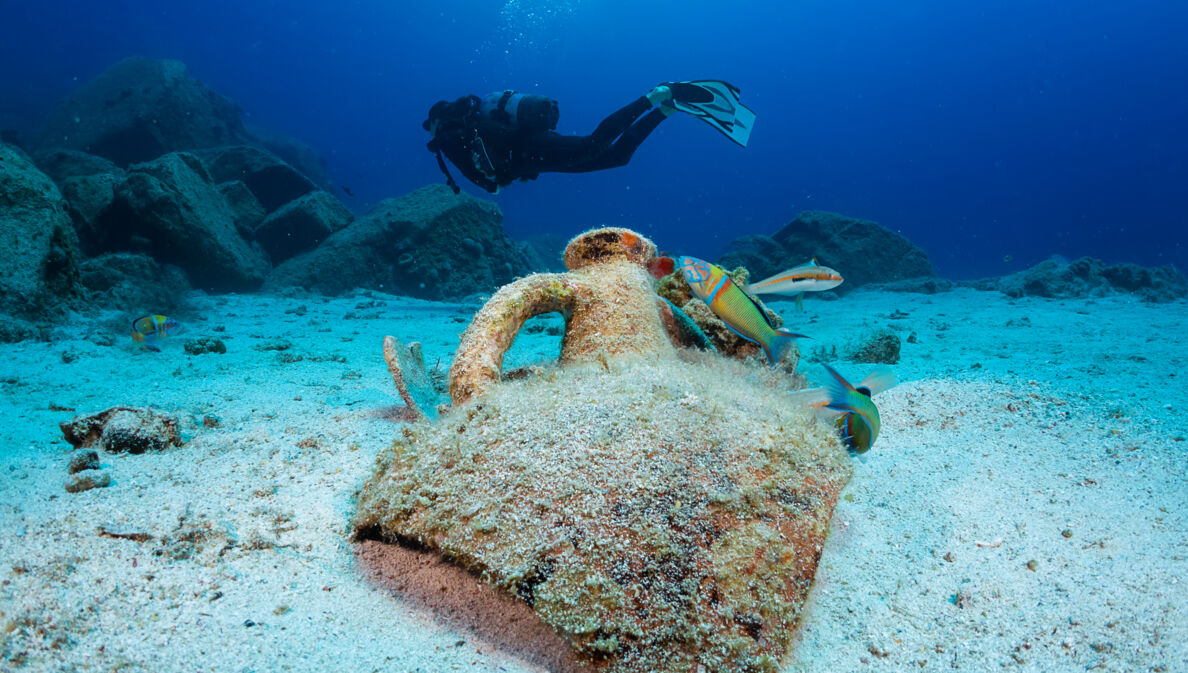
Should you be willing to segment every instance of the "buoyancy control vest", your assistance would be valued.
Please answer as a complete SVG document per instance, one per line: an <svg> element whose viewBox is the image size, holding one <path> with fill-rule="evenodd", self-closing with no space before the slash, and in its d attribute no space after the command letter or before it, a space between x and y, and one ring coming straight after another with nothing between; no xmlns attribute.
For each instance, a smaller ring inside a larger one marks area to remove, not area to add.
<svg viewBox="0 0 1188 673"><path fill-rule="evenodd" d="M510 151L498 152L494 148L511 146L516 136L555 129L559 117L559 108L556 100L543 96L517 93L511 90L491 93L482 100L473 95L460 98L453 102L439 101L430 109L429 117L423 124L423 128L435 133L427 148L436 154L439 168L447 178L447 183L456 195L460 189L450 173L443 157L442 146L457 148L450 158L477 184L492 192L498 191L502 177L508 183L506 173L511 161ZM476 180L474 176L461 161L469 163L484 180Z"/></svg>

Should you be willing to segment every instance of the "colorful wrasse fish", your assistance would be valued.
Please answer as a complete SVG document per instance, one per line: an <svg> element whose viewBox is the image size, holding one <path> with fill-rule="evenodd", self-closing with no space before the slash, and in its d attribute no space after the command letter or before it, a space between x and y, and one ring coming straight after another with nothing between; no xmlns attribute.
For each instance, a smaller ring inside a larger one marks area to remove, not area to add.
<svg viewBox="0 0 1188 673"><path fill-rule="evenodd" d="M799 393L817 412L830 416L836 416L836 422L845 445L852 453L862 454L869 450L878 436L880 428L880 418L878 410L871 397L876 394L896 385L897 381L889 367L878 367L856 385L852 385L829 365L822 364L830 376L822 388L812 389Z"/></svg>
<svg viewBox="0 0 1188 673"><path fill-rule="evenodd" d="M756 294L795 294L798 308L803 308L802 301L804 292L812 292L828 290L836 287L844 281L843 277L835 270L818 264L814 257L809 262L777 274L748 286L749 291Z"/></svg>
<svg viewBox="0 0 1188 673"><path fill-rule="evenodd" d="M795 339L808 337L773 325L766 313L755 301L738 287L724 270L703 260L682 255L678 260L683 276L696 296L700 299L733 331L741 337L757 344L762 348L772 364L779 362L791 347Z"/></svg>
<svg viewBox="0 0 1188 673"><path fill-rule="evenodd" d="M132 321L132 340L155 352L161 349L155 344L164 338L177 335L183 331L183 326L176 320L160 315L146 315Z"/></svg>

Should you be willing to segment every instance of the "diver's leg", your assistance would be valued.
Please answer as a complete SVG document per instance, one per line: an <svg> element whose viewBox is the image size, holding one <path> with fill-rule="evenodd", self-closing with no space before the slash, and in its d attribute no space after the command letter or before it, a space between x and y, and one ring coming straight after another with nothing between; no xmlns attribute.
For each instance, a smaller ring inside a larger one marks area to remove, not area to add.
<svg viewBox="0 0 1188 673"><path fill-rule="evenodd" d="M651 108L652 104L646 96L641 97L616 111L603 120L589 137L595 145L608 145L617 138L628 130L637 119Z"/></svg>
<svg viewBox="0 0 1188 673"><path fill-rule="evenodd" d="M615 112L602 121L593 133L587 136L568 136L549 131L536 134L525 145L523 154L532 162L535 172L583 172L624 165L638 146L667 115L659 108L645 114L652 105L646 96L639 99Z"/></svg>
<svg viewBox="0 0 1188 673"><path fill-rule="evenodd" d="M658 108L645 115L625 131L621 135L612 145L588 161L562 170L559 172L586 172L623 166L628 163L636 150L643 142L669 114L662 108Z"/></svg>

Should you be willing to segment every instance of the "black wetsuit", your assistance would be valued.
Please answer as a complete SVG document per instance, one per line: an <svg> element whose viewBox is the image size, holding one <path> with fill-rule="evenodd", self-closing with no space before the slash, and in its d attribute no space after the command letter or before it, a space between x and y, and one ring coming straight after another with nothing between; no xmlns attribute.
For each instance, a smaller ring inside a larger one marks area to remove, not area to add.
<svg viewBox="0 0 1188 673"><path fill-rule="evenodd" d="M647 97L641 97L605 118L591 134L586 136L564 135L551 130L524 132L481 119L472 124L449 127L440 127L430 147L438 149L471 181L492 193L518 180L533 180L542 172L588 172L626 165L638 147L666 116L659 108L647 112L652 106Z"/></svg>

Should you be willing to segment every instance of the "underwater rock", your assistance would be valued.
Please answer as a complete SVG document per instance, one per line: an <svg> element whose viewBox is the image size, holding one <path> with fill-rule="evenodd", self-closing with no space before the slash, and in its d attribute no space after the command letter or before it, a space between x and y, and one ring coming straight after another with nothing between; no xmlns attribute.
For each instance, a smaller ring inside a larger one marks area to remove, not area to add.
<svg viewBox="0 0 1188 673"><path fill-rule="evenodd" d="M74 474L83 470L94 469L99 469L100 465L98 454L96 451L87 449L79 449L71 455L67 468L68 474Z"/></svg>
<svg viewBox="0 0 1188 673"><path fill-rule="evenodd" d="M239 107L230 100L214 92L189 74L183 62L132 57L120 61L61 101L50 115L41 136L39 149L59 147L87 152L107 158L122 166L156 158L169 152L236 144L246 138Z"/></svg>
<svg viewBox="0 0 1188 673"><path fill-rule="evenodd" d="M218 183L217 188L231 209L234 216L236 229L244 239L249 241L254 240L256 227L263 221L267 214L263 206L255 196L241 180Z"/></svg>
<svg viewBox="0 0 1188 673"><path fill-rule="evenodd" d="M280 158L264 149L243 145L236 145L198 151L193 153L201 159L216 183L242 181L256 197L268 214L285 204L316 189L316 185L307 177Z"/></svg>
<svg viewBox="0 0 1188 673"><path fill-rule="evenodd" d="M321 189L334 193L336 186L330 176L329 169L324 158L311 147L302 141L255 125L245 120L245 126L251 140L249 144L264 149L280 158L310 180Z"/></svg>
<svg viewBox="0 0 1188 673"><path fill-rule="evenodd" d="M41 325L0 312L0 343L15 343L27 340L47 340L49 336L49 330L46 325Z"/></svg>
<svg viewBox="0 0 1188 673"><path fill-rule="evenodd" d="M97 469L87 469L75 474L70 477L65 485L65 491L72 493L77 493L97 488L101 488L110 486L112 480L108 473Z"/></svg>
<svg viewBox="0 0 1188 673"><path fill-rule="evenodd" d="M61 300L76 297L78 290L78 265L82 257L77 235L67 213L67 204L54 182L37 168L24 152L10 145L0 144L0 309L20 317L46 317Z"/></svg>
<svg viewBox="0 0 1188 673"><path fill-rule="evenodd" d="M187 293L192 289L185 275L179 268L170 265L160 264L147 255L132 253L110 253L84 260L80 266L80 282L83 287L87 305L94 308L109 308L137 315L158 312L172 313L185 305Z"/></svg>
<svg viewBox="0 0 1188 673"><path fill-rule="evenodd" d="M331 235L316 248L276 266L264 285L271 290L295 286L327 294L339 294L359 287L427 299L459 299L478 292L488 292L530 271L529 263L517 245L502 231L502 214L494 203L463 194L455 195L444 185L430 185L398 199L385 200L344 228Z"/></svg>
<svg viewBox="0 0 1188 673"><path fill-rule="evenodd" d="M113 162L103 157L79 151L55 147L37 150L32 157L36 166L60 186L67 178L106 174L123 174L122 169Z"/></svg>
<svg viewBox="0 0 1188 673"><path fill-rule="evenodd" d="M117 172L75 176L65 178L60 185L61 191L68 204L68 211L79 238L82 249L89 255L95 255L109 249L108 232L109 223L104 219L115 200L115 191L125 180L124 172L117 169Z"/></svg>
<svg viewBox="0 0 1188 673"><path fill-rule="evenodd" d="M235 103L213 91L191 76L180 61L132 57L118 62L60 102L52 112L41 135L39 150L58 147L79 150L108 158L122 167L156 158L170 152L241 143L247 138L241 120L241 111Z"/></svg>
<svg viewBox="0 0 1188 673"><path fill-rule="evenodd" d="M189 339L184 343L184 350L189 355L216 354L226 354L226 349L225 345L220 339L208 337Z"/></svg>
<svg viewBox="0 0 1188 673"><path fill-rule="evenodd" d="M150 162L138 164L129 169L127 179L117 190L117 206L126 210L122 235L127 238L138 236L146 239L155 259L182 267L196 287L217 291L238 291L256 289L271 266L259 247L245 241L236 230L235 217L201 162L189 153L172 153Z"/></svg>
<svg viewBox="0 0 1188 673"><path fill-rule="evenodd" d="M121 168L172 152L191 151L230 146L251 146L302 176L308 182L329 190L333 187L324 160L301 141L254 127L245 127L241 110L234 102L212 90L190 75L181 61L131 58L120 61L58 103L43 129L35 159L56 182L71 176L108 172L85 153L108 160ZM270 210L300 194L294 194L275 203Z"/></svg>
<svg viewBox="0 0 1188 673"><path fill-rule="evenodd" d="M889 329L883 329L869 335L849 351L846 356L848 360L859 363L871 363L894 364L899 362L901 343L900 337Z"/></svg>
<svg viewBox="0 0 1188 673"><path fill-rule="evenodd" d="M1121 293L1134 293L1147 302L1170 302L1188 295L1188 281L1174 266L1144 267L1129 263L1109 265L1095 258L1083 257L1070 262L1057 259L1046 260L1026 270L997 279L980 280L981 287L996 288L1011 297L1034 296L1053 298L1072 298L1102 296Z"/></svg>
<svg viewBox="0 0 1188 673"><path fill-rule="evenodd" d="M838 270L846 280L836 291L844 292L865 284L888 282L934 274L926 254L904 237L874 222L823 211L804 211L770 238L752 235L743 237L730 243L718 264L726 268L743 265L757 278L762 278L815 258L821 264Z"/></svg>
<svg viewBox="0 0 1188 673"><path fill-rule="evenodd" d="M731 240L717 263L720 267L728 269L743 266L758 280L805 262L810 258L787 264L789 253L782 245L769 236L758 234L750 234Z"/></svg>
<svg viewBox="0 0 1188 673"><path fill-rule="evenodd" d="M936 277L927 277L910 278L898 281L871 284L877 289L892 292L914 293L921 294L934 294L951 291L955 284L947 279Z"/></svg>
<svg viewBox="0 0 1188 673"><path fill-rule="evenodd" d="M587 661L611 673L775 670L787 648L817 567L833 506L852 469L835 431L785 393L803 383L779 369L673 348L645 264L656 253L653 243L626 229L599 229L576 237L565 250L568 273L531 275L497 291L465 332L449 376L454 406L435 423L414 423L378 457L376 471L361 490L353 523L356 537L423 545L520 597ZM502 356L527 318L556 310L567 316L559 367L538 370L512 381L501 380Z"/></svg>
<svg viewBox="0 0 1188 673"><path fill-rule="evenodd" d="M349 225L355 217L339 200L327 192L318 190L299 197L280 207L265 218L255 230L255 238L270 255L274 264L278 264L302 252L312 249L335 232Z"/></svg>
<svg viewBox="0 0 1188 673"><path fill-rule="evenodd" d="M76 448L98 448L109 453L126 452L135 454L166 449L183 444L176 418L151 408L117 406L97 413L80 415L59 425L67 442Z"/></svg>

